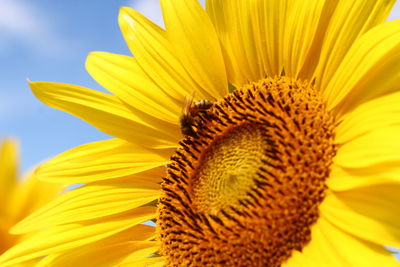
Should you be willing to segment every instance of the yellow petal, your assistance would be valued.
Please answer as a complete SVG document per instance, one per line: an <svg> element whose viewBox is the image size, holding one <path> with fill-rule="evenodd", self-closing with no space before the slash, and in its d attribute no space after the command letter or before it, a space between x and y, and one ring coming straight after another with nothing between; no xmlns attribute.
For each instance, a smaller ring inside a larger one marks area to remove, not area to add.
<svg viewBox="0 0 400 267"><path fill-rule="evenodd" d="M326 224L325 218L319 218L316 224L312 226L311 231L311 241L303 248L301 252L297 251L293 251L292 255L284 265L283 263L283 267L316 267L325 266L328 262L330 267L339 267L346 266L346 262L344 258L339 254L331 247L340 246L340 244L333 243L333 240L328 239L324 233L324 229L322 226Z"/></svg>
<svg viewBox="0 0 400 267"><path fill-rule="evenodd" d="M119 267L128 267L132 266L139 267L160 267L165 266L164 259L161 257L152 257L154 258L150 258L139 260L135 260L122 263L117 265Z"/></svg>
<svg viewBox="0 0 400 267"><path fill-rule="evenodd" d="M33 259L35 260L26 261L22 263L17 264L13 264L12 267L37 267L40 263L40 259Z"/></svg>
<svg viewBox="0 0 400 267"><path fill-rule="evenodd" d="M7 266L54 253L59 253L74 248L95 242L113 235L136 225L154 218L155 214L155 207L142 207L134 210L123 215L111 216L96 223L92 221L82 222L78 224L71 224L54 227L38 233L25 241L18 244L0 256L0 266Z"/></svg>
<svg viewBox="0 0 400 267"><path fill-rule="evenodd" d="M131 253L140 252L155 246L154 241L150 242L155 236L155 227L141 224L135 226L104 239L81 246L59 253L46 256L36 267L53 266L81 266L83 261L85 266L94 266L89 264L95 262L97 258L107 257L111 257L101 263L97 262L95 266L103 266L100 264L107 264L109 267L113 261L120 262ZM120 244L125 244L131 248L129 249L120 248L122 253L119 253L120 250L111 250L112 246L117 246ZM105 253L104 250L108 250L108 253Z"/></svg>
<svg viewBox="0 0 400 267"><path fill-rule="evenodd" d="M267 76L280 75L283 67L286 75L293 77L297 76L301 70L303 78L310 79L319 57L324 35L329 23L333 11L337 5L337 1L306 0L308 1L279 0L266 1L262 0L250 1L238 1L206 0L207 10L217 30L218 35L221 41L228 73L229 81L238 86L253 81L257 81Z"/></svg>
<svg viewBox="0 0 400 267"><path fill-rule="evenodd" d="M327 184L330 190L337 191L344 191L352 189L374 185L383 184L400 184L400 167L398 163L385 163L387 164L375 165L370 167L360 168L343 168L335 164L332 165L329 179L327 180Z"/></svg>
<svg viewBox="0 0 400 267"><path fill-rule="evenodd" d="M287 14L286 21L280 20L283 24L283 31L284 35L283 40L283 53L282 57L285 74L290 77L297 77L300 71L305 67L303 78L308 79L312 78L310 74L311 70L315 65L319 59L319 55L322 43L323 37L333 12L337 4L337 1L306 0L308 1L289 1L290 5ZM278 16L278 13L273 13L272 16ZM268 43L271 40L267 39Z"/></svg>
<svg viewBox="0 0 400 267"><path fill-rule="evenodd" d="M378 246L354 237L340 230L323 218L320 218L316 224L312 227L312 238L309 244L301 252L295 251L291 258L282 266L289 267L297 267L299 266L310 267L330 266L328 267L357 266L369 267L382 266L398 266L398 262L390 253L381 246Z"/></svg>
<svg viewBox="0 0 400 267"><path fill-rule="evenodd" d="M167 36L174 48L174 52L180 60L182 64L189 73L202 89L203 95L208 95L207 99L221 97L225 96L228 92L228 83L226 75L224 61L216 32L206 12L196 0L177 0L173 1L167 0L161 0L161 4L165 23L167 31Z"/></svg>
<svg viewBox="0 0 400 267"><path fill-rule="evenodd" d="M169 162L169 158L173 152L171 149L157 150L145 148L125 141L120 139L108 139L110 140L100 141L79 146L61 154L40 166L36 173L40 178L52 182L60 182L69 184L78 183L85 183L116 178L123 177L151 169L159 166L163 166Z"/></svg>
<svg viewBox="0 0 400 267"><path fill-rule="evenodd" d="M27 217L12 228L11 233L18 234L43 229L50 226L60 225L70 223L78 223L82 221L96 219L101 219L107 216L125 212L141 206L154 200L158 199L160 192L160 185L143 181L136 181L124 180L126 181L102 182L92 183L72 190L65 193Z"/></svg>
<svg viewBox="0 0 400 267"><path fill-rule="evenodd" d="M14 220L13 224L21 220L34 211L48 203L63 191L64 187L63 185L45 182L38 179L34 174L29 174L24 180L20 182L10 199L12 204L10 208L13 220Z"/></svg>
<svg viewBox="0 0 400 267"><path fill-rule="evenodd" d="M399 140L400 132L400 125L393 125L370 132L342 145L338 150L336 155L333 159L334 163L342 167L353 168L360 168L390 162L400 162L400 144Z"/></svg>
<svg viewBox="0 0 400 267"><path fill-rule="evenodd" d="M158 249L154 247L155 243L154 241L126 241L124 242L116 243L106 246L98 246L98 244L93 244L93 246L89 246L64 253L64 254L47 257L36 267L55 266L74 266L97 267L117 266L128 255L136 253L142 253L142 259L147 257Z"/></svg>
<svg viewBox="0 0 400 267"><path fill-rule="evenodd" d="M358 237L381 246L386 245L394 247L400 247L400 219L399 215L400 193L400 184L392 185L378 185L359 188L352 190L340 192L335 192L334 194L328 195L320 207L321 215L331 223L349 234L354 235Z"/></svg>
<svg viewBox="0 0 400 267"><path fill-rule="evenodd" d="M269 7L264 9L263 1L238 1L206 0L206 9L216 29L224 54L229 81L236 86L240 86L251 81L257 81L262 78L267 74L271 74L278 69L277 63L273 61L273 57L278 50L272 52L268 55L268 44L274 44L273 39L268 39L274 34L269 34L268 30L272 30L272 27L266 27L265 22L266 18L274 21L263 12L270 11ZM278 17L277 9L270 13ZM283 7L287 1L282 1Z"/></svg>
<svg viewBox="0 0 400 267"><path fill-rule="evenodd" d="M335 142L340 143L346 143L360 136L376 129L380 129L395 124L400 124L400 91L395 93L389 94L366 102L356 108L351 112L343 116L341 122L336 129L336 133Z"/></svg>
<svg viewBox="0 0 400 267"><path fill-rule="evenodd" d="M355 0L353 1L339 1L329 25L323 46L318 67L316 71L317 84L322 88L326 88L329 82L341 63L345 56L349 58L354 64L358 64L355 59L346 54L355 41L366 32L373 27L385 21L392 7L396 0ZM339 87L335 90L340 90L343 88ZM353 73L348 74L353 75Z"/></svg>
<svg viewBox="0 0 400 267"><path fill-rule="evenodd" d="M120 27L126 41L143 73L147 76L147 79L151 79L160 89L152 93L156 95L158 91L162 90L162 94L166 94L173 98L177 103L181 103L186 96L194 91L196 92L196 97L203 99L209 98L210 94L204 94L204 91L194 79L190 75L177 57L173 47L167 38L165 31L153 23L136 11L129 8L124 7L120 9L119 21ZM150 88L138 85L138 88L144 88L143 93L147 95L150 94Z"/></svg>
<svg viewBox="0 0 400 267"><path fill-rule="evenodd" d="M73 85L57 83L38 82L30 83L34 93L41 101L50 106L70 113L81 118L99 129L113 136L119 137L128 141L146 146L146 147L159 148L175 147L180 137L179 127L147 115L137 110L129 109L115 96Z"/></svg>
<svg viewBox="0 0 400 267"><path fill-rule="evenodd" d="M139 249L135 251L133 251L122 260L118 265L122 265L126 264L131 263L131 264L141 262L139 261L149 260L151 255L157 252L159 248L158 249L157 243L158 242L155 241L151 242L152 246L151 248L149 245L149 248ZM161 259L158 257L154 257L152 258L157 258ZM139 265L134 265L137 266Z"/></svg>
<svg viewBox="0 0 400 267"><path fill-rule="evenodd" d="M86 68L93 78L103 86L116 95L125 103L150 115L161 119L173 124L177 124L182 108L177 101L174 101L171 96L167 94L162 90L146 75L138 64L136 59L132 57L102 52L91 52L86 61ZM170 88L162 87L165 89Z"/></svg>
<svg viewBox="0 0 400 267"><path fill-rule="evenodd" d="M18 161L18 156L17 145L16 141L10 139L6 139L0 143L0 203L3 203L0 208L0 211L6 207L10 204L8 199L10 195L13 191L15 187L17 179Z"/></svg>
<svg viewBox="0 0 400 267"><path fill-rule="evenodd" d="M342 115L362 103L372 98L392 92L399 89L400 75L400 20L385 23L374 28L358 39L354 43L339 67L335 66L336 71L331 80L322 87L323 93L327 100L329 109L334 108L337 114ZM336 58L336 54L330 51L334 58Z"/></svg>

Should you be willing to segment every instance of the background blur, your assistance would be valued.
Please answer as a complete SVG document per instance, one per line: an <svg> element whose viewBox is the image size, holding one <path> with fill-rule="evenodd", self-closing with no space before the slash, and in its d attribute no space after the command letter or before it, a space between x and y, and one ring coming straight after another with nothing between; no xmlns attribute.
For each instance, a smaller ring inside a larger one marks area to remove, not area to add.
<svg viewBox="0 0 400 267"><path fill-rule="evenodd" d="M103 90L86 72L84 65L87 54L92 51L102 51L130 55L119 29L117 19L120 6L130 6L143 13L162 26L161 12L157 0L106 0L98 1L92 0L76 1L28 0L0 0L0 137L11 136L18 138L21 144L22 166L23 171L42 161L66 150L82 144L108 138L109 137L86 123L73 116L46 106L36 99L31 92L26 82L27 77L33 81L49 81L75 84L98 90ZM390 17L391 20L400 18L400 1L398 1Z"/></svg>
<svg viewBox="0 0 400 267"><path fill-rule="evenodd" d="M140 10L149 15L155 22L162 23L160 8L156 0L109 0L97 1L93 0L77 1L29 0L0 0L0 137L12 136L20 140L22 163L21 169L25 172L31 167L50 157L81 144L108 138L108 136L86 123L67 113L47 107L35 98L26 82L27 77L33 81L49 81L75 84L99 90L103 90L87 73L84 66L87 54L92 51L105 51L129 55L130 53L124 42L118 26L118 14L120 6L130 6Z"/></svg>

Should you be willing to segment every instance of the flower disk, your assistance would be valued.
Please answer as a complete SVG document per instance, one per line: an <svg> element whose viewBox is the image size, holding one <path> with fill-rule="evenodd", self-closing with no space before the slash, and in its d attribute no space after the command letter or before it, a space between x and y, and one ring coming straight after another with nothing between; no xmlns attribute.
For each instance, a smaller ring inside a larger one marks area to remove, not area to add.
<svg viewBox="0 0 400 267"><path fill-rule="evenodd" d="M236 90L215 104L205 113L198 115L193 126L196 134L185 138L180 144L181 146L172 157L167 173L162 185L163 194L160 199L158 219L161 245L161 254L166 257L168 266L186 265L195 266L211 265L240 266L279 266L292 255L293 250L301 250L310 241L311 235L310 229L319 217L319 205L325 197L327 187L325 182L329 175L332 159L337 150L333 143L335 123L333 116L327 111L324 103L311 83L280 77L275 79L269 78Z"/></svg>

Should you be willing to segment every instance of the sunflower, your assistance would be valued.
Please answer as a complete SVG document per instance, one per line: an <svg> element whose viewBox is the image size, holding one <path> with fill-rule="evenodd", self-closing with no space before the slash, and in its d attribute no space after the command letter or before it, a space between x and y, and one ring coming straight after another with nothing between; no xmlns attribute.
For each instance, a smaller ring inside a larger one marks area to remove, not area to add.
<svg viewBox="0 0 400 267"><path fill-rule="evenodd" d="M30 83L34 94L46 104L75 115L116 138L83 145L61 154L41 167L36 174L47 181L84 185L63 195L15 226L13 233L35 232L34 236L11 249L0 258L0 263L6 266L41 257L41 266L345 266L399 266L385 246L400 247L399 205L400 201L400 21L385 22L395 0L321 1L272 0L236 1L208 0L205 11L196 0L161 0L166 30L162 29L131 8L121 8L119 19L120 27L134 57L98 52L89 54L86 66L90 74L113 94L108 94L68 84L41 82ZM150 220L156 221L156 227L142 223Z"/></svg>
<svg viewBox="0 0 400 267"><path fill-rule="evenodd" d="M18 236L10 234L9 231L13 225L55 197L62 188L58 185L39 181L34 175L30 175L22 181L19 181L17 173L18 171L18 164L17 160L18 156L17 145L16 141L12 139L5 139L0 144L0 199L2 204L0 208L0 256L9 248L27 238L27 235ZM33 265L35 261L25 262L25 265Z"/></svg>

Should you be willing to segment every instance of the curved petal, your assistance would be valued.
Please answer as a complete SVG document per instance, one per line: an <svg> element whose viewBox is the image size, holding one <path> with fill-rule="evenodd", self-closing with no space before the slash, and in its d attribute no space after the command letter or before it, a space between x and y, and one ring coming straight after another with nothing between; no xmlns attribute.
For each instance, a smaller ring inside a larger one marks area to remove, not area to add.
<svg viewBox="0 0 400 267"><path fill-rule="evenodd" d="M119 267L129 267L134 265L136 267L160 267L165 266L165 263L163 258L161 257L155 257L151 258L143 259L141 260L135 259L124 261L123 263L116 265Z"/></svg>
<svg viewBox="0 0 400 267"><path fill-rule="evenodd" d="M388 126L400 124L400 92L396 92L369 101L355 108L352 112L348 113L342 117L341 122L337 127L335 141L340 144L346 143L358 137L374 130L384 128Z"/></svg>
<svg viewBox="0 0 400 267"><path fill-rule="evenodd" d="M218 35L221 41L227 65L228 73L230 82L237 86L257 81L267 76L271 76L280 75L284 65L285 49L282 44L286 44L286 27L288 27L289 14L294 1L290 0L276 1L265 1L261 0L251 1L237 1L207 0L206 4L207 10L217 30Z"/></svg>
<svg viewBox="0 0 400 267"><path fill-rule="evenodd" d="M155 207L142 207L122 215L114 216L103 219L99 222L95 223L91 221L74 224L62 225L45 230L16 245L0 256L0 266L8 266L47 255L61 252L78 246L82 246L103 239L153 218L155 217Z"/></svg>
<svg viewBox="0 0 400 267"><path fill-rule="evenodd" d="M8 206L9 197L16 185L17 179L18 159L18 155L17 144L15 140L9 139L5 139L0 145L0 203L3 203L0 208L0 210Z"/></svg>
<svg viewBox="0 0 400 267"><path fill-rule="evenodd" d="M64 185L45 182L38 179L38 177L33 174L29 174L24 180L20 182L16 189L13 193L11 198L10 198L12 205L10 205L10 214L12 214L13 221L13 225L14 224L21 220L31 213L44 205L48 203L63 191L65 187Z"/></svg>
<svg viewBox="0 0 400 267"><path fill-rule="evenodd" d="M178 125L173 125L138 111L129 109L115 96L73 85L57 83L39 82L29 83L33 92L41 101L50 106L70 113L82 119L108 134L124 139L133 143L142 145L153 148L162 148L175 147L177 142L180 138L180 134Z"/></svg>
<svg viewBox="0 0 400 267"><path fill-rule="evenodd" d="M360 104L375 97L400 89L400 20L385 23L374 28L365 34L354 43L341 64L327 85L323 93L328 103L328 108L331 109L335 108L337 114L342 115Z"/></svg>
<svg viewBox="0 0 400 267"><path fill-rule="evenodd" d="M127 241L119 243L115 243L111 245L102 247L96 246L85 247L64 254L52 256L48 256L35 267L68 266L102 267L116 266L126 258L130 254L136 255L141 260L147 257L157 250L157 248L154 241Z"/></svg>
<svg viewBox="0 0 400 267"><path fill-rule="evenodd" d="M398 266L397 260L392 256L390 252L386 250L381 246L375 245L357 238L337 228L323 218L320 218L316 224L312 229L312 238L309 244L300 252L296 251L284 266L286 267L311 266L317 267L322 266L338 267L347 266L361 266L365 267L386 266Z"/></svg>
<svg viewBox="0 0 400 267"><path fill-rule="evenodd" d="M251 1L238 1L206 0L207 10L217 30L218 35L221 41L227 67L229 81L238 86L270 76L280 75L284 67L285 76L296 77L301 73L301 78L310 79L317 62L322 45L323 38L333 12L338 1L306 0L308 1L280 0L265 1L261 0Z"/></svg>
<svg viewBox="0 0 400 267"><path fill-rule="evenodd" d="M400 144L399 140L400 132L400 125L393 125L370 132L342 145L338 150L336 155L333 159L334 163L342 167L353 168L359 168L371 166L379 164L394 162L400 162Z"/></svg>
<svg viewBox="0 0 400 267"><path fill-rule="evenodd" d="M346 261L340 255L333 247L340 246L332 241L324 234L324 230L323 226L327 223L323 218L319 218L315 225L312 226L311 231L311 241L300 251L294 251L292 255L284 265L283 263L283 267L315 267L324 266L328 261L330 267L339 267L346 266Z"/></svg>
<svg viewBox="0 0 400 267"><path fill-rule="evenodd" d="M331 166L331 170L329 178L326 182L330 190L335 191L344 191L373 185L386 184L400 184L400 165L396 162L391 164L387 163L363 168L344 168L334 164Z"/></svg>
<svg viewBox="0 0 400 267"><path fill-rule="evenodd" d="M181 105L157 86L143 71L137 62L137 59L132 57L102 52L91 52L87 58L86 63L86 68L93 78L105 88L116 95L125 103L150 115L173 124L178 124L179 118L182 109Z"/></svg>
<svg viewBox="0 0 400 267"><path fill-rule="evenodd" d="M290 77L298 77L301 70L302 71L301 78L311 80L311 73L318 61L323 38L325 34L333 12L335 9L338 1L310 0L305 1L295 1L289 2L290 6L284 27L283 52L283 63L285 74Z"/></svg>
<svg viewBox="0 0 400 267"><path fill-rule="evenodd" d="M337 6L334 13L329 26L327 32L322 49L318 66L315 75L317 79L317 83L322 89L326 88L329 82L344 58L355 41L370 29L386 20L392 7L397 0L355 0L353 1L341 0ZM341 89L340 86L337 90Z"/></svg>
<svg viewBox="0 0 400 267"><path fill-rule="evenodd" d="M167 38L165 31L153 23L138 12L129 8L124 7L120 9L119 22L121 30L128 45L143 73L155 85L159 87L163 93L168 95L173 98L176 102L181 104L183 100L186 96L194 91L199 99L207 99L210 94L204 94L203 90L190 75L181 63L174 50L173 46ZM214 97L219 96L216 93Z"/></svg>
<svg viewBox="0 0 400 267"><path fill-rule="evenodd" d="M130 266L134 265L137 266L144 266L142 267L152 266L151 263L162 261L162 257L151 257L152 254L156 253L159 249L156 242L153 241L153 247L145 249L134 251L125 257L118 265L119 266L123 265ZM142 261L144 265L141 265Z"/></svg>
<svg viewBox="0 0 400 267"><path fill-rule="evenodd" d="M140 224L111 236L89 244L65 251L60 253L47 256L35 267L54 266L78 266L83 265L88 267L93 266L114 266L132 253L140 253L146 250L154 251L155 242L149 240L154 239L155 233L155 228L147 225ZM147 256L151 254L150 252Z"/></svg>
<svg viewBox="0 0 400 267"><path fill-rule="evenodd" d="M271 37L279 33L278 29L266 24L266 19L274 20L270 17L266 16L265 12L269 11L276 16L281 15L280 10L286 11L287 6L286 1L281 1L281 5L273 1L267 1L266 5L272 5L264 8L264 1L238 1L206 0L206 9L216 29L224 54L229 81L236 86L240 86L247 83L258 81L267 74L272 75L279 72L278 68L282 66L278 62L279 57L276 53L278 48ZM271 12L271 6L274 7Z"/></svg>
<svg viewBox="0 0 400 267"><path fill-rule="evenodd" d="M68 184L81 183L85 183L123 177L151 169L159 166L163 166L169 162L169 158L173 151L172 149L157 150L149 149L130 143L120 139L110 139L108 140L95 142L78 146L59 155L40 166L35 174L42 179L51 182L59 182Z"/></svg>
<svg viewBox="0 0 400 267"><path fill-rule="evenodd" d="M37 211L33 213L13 227L11 231L14 234L20 234L36 230L45 229L46 227L80 222L85 220L102 219L108 216L125 212L139 207L157 199L161 193L159 184L150 183L145 181L129 181L99 182L90 184L74 189L63 194ZM134 218L135 214L130 214Z"/></svg>
<svg viewBox="0 0 400 267"><path fill-rule="evenodd" d="M349 234L354 235L358 237L381 246L386 245L394 247L400 247L400 222L399 218L400 188L400 184L392 185L378 185L360 188L352 190L340 192L335 192L334 194L328 195L320 207L321 215L334 225L338 227Z"/></svg>
<svg viewBox="0 0 400 267"><path fill-rule="evenodd" d="M203 94L207 96L207 99L211 99L225 96L228 92L228 83L226 75L224 62L217 34L206 12L196 0L177 0L173 1L167 0L160 0L167 32L168 39L174 47L174 52L180 60L184 67L203 90Z"/></svg>

